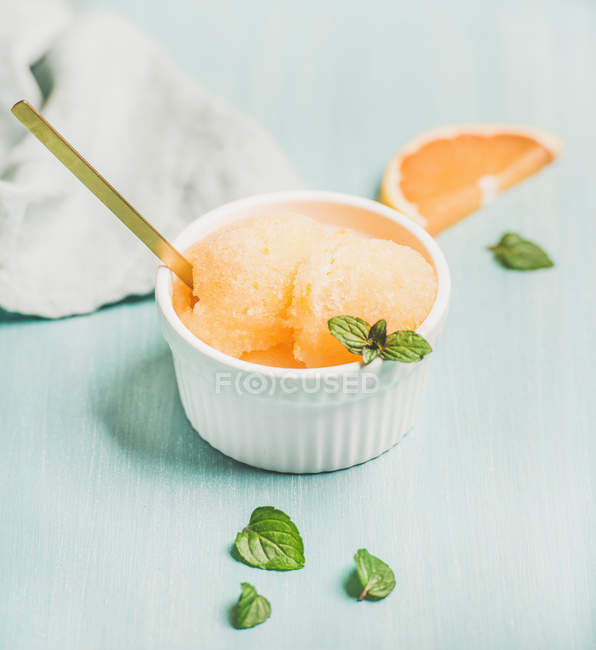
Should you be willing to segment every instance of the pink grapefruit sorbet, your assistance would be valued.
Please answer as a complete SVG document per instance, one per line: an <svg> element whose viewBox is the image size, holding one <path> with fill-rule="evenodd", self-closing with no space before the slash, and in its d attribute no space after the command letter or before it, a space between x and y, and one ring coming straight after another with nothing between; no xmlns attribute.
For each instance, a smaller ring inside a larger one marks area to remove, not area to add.
<svg viewBox="0 0 596 650"><path fill-rule="evenodd" d="M329 332L327 322L331 317L346 314L360 317L372 323L381 318L387 319L388 332L400 329L416 329L430 312L436 296L437 283L434 269L419 252L390 240L374 239L354 230L331 228L302 215L251 217L213 232L189 248L186 254L193 264L194 285L193 292L176 278L172 303L178 315L189 330L209 345L231 356L261 364L293 368L330 366L361 359L346 350Z"/></svg>

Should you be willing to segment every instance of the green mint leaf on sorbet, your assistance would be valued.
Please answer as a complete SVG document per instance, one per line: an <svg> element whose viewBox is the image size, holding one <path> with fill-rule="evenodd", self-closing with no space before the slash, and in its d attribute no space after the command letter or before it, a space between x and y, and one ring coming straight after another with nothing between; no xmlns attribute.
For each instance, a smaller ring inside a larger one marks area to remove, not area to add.
<svg viewBox="0 0 596 650"><path fill-rule="evenodd" d="M430 344L420 335L412 331L397 331L387 336L386 329L386 321L382 319L378 321L371 327L362 319L346 315L334 317L327 322L331 334L336 338L352 353L362 355L364 365L367 365L380 356L383 360L398 361L405 363L420 361L424 356L432 351Z"/></svg>
<svg viewBox="0 0 596 650"><path fill-rule="evenodd" d="M386 320L379 320L371 327L368 336L370 345L377 345L380 349L385 345L386 339Z"/></svg>
<svg viewBox="0 0 596 650"><path fill-rule="evenodd" d="M495 259L503 266L510 269L526 271L552 267L554 263L543 249L535 243L524 239L518 234L509 232L504 234L496 245L489 247L493 254Z"/></svg>
<svg viewBox="0 0 596 650"><path fill-rule="evenodd" d="M361 354L363 348L368 342L368 337L370 326L367 322L359 318L348 316L339 316L331 318L328 322L328 327L332 335L336 338L351 352L355 354Z"/></svg>
<svg viewBox="0 0 596 650"><path fill-rule="evenodd" d="M241 594L234 609L233 618L234 627L238 629L244 629L251 628L262 623L270 617L271 613L271 607L269 601L264 597L258 593L254 586L244 582L241 585Z"/></svg>
<svg viewBox="0 0 596 650"><path fill-rule="evenodd" d="M386 597L395 588L395 577L393 572L387 564L378 558L372 555L365 549L359 549L354 557L357 573L363 589L357 600L361 601L366 598L373 600L378 600Z"/></svg>
<svg viewBox="0 0 596 650"><path fill-rule="evenodd" d="M287 514L270 506L263 506L254 510L246 527L236 535L235 546L242 559L251 566L263 569L274 570L293 570L302 568L305 563L303 541L296 526Z"/></svg>
<svg viewBox="0 0 596 650"><path fill-rule="evenodd" d="M367 365L380 356L380 349L376 348L369 347L365 347L362 352L363 365Z"/></svg>
<svg viewBox="0 0 596 650"><path fill-rule="evenodd" d="M405 363L420 361L424 356L432 351L430 344L420 335L413 331L396 331L387 337L385 345L381 351L381 357L386 360L398 361Z"/></svg>

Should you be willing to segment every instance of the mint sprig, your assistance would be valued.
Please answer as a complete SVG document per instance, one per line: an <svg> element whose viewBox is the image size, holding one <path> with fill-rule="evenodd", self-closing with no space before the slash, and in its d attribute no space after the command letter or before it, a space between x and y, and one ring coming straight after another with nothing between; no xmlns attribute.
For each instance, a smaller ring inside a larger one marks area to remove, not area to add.
<svg viewBox="0 0 596 650"><path fill-rule="evenodd" d="M305 562L303 541L296 526L287 514L270 506L264 506L255 509L251 515L248 525L236 536L235 547L244 562L251 566L263 569L284 571L303 568Z"/></svg>
<svg viewBox="0 0 596 650"><path fill-rule="evenodd" d="M343 315L329 319L328 326L330 333L352 353L362 355L363 365L367 365L377 358L405 363L420 361L424 356L432 351L430 344L420 335L413 331L405 330L399 330L387 335L386 330L386 321L381 319L371 326L364 320L353 316Z"/></svg>
<svg viewBox="0 0 596 650"><path fill-rule="evenodd" d="M357 600L361 601L366 598L373 600L378 600L386 597L395 588L395 575L389 566L377 557L372 555L365 549L359 549L354 557L357 573L363 589Z"/></svg>
<svg viewBox="0 0 596 650"><path fill-rule="evenodd" d="M241 585L241 594L235 606L232 619L234 627L238 629L244 629L251 628L262 623L270 617L271 613L271 607L269 601L263 596L258 593L254 586L244 581Z"/></svg>
<svg viewBox="0 0 596 650"><path fill-rule="evenodd" d="M554 263L548 255L541 247L534 243L523 238L517 233L509 232L504 234L496 245L487 248L493 252L495 260L505 267L514 270L527 271L553 267Z"/></svg>

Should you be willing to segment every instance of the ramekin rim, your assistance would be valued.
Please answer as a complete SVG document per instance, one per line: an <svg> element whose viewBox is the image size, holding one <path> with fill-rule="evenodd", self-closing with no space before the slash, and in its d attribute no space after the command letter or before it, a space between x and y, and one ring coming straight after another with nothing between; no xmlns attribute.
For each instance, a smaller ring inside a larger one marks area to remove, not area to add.
<svg viewBox="0 0 596 650"><path fill-rule="evenodd" d="M432 259L437 276L437 294L431 310L426 318L416 331L428 338L441 323L449 304L451 289L450 272L444 254L434 239L419 225L401 213L377 201L359 196L337 192L314 190L292 190L256 194L226 203L205 213L191 222L172 240L172 244L178 249L178 242L185 238L186 234L199 220L207 226L234 212L253 205L260 206L283 201L313 201L343 204L370 210L389 218L407 230L420 241ZM357 372L363 366L357 361L339 365L316 368L288 368L269 366L241 360L226 354L212 347L194 335L181 321L174 309L170 289L170 284L172 273L165 265L160 265L156 274L155 297L158 308L173 332L190 347L219 363L239 371L262 374L271 377L327 375L339 375Z"/></svg>

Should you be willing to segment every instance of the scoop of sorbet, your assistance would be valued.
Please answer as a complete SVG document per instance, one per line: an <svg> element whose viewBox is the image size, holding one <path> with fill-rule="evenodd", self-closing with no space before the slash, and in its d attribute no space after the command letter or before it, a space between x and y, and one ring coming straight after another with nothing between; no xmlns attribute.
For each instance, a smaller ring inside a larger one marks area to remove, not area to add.
<svg viewBox="0 0 596 650"><path fill-rule="evenodd" d="M387 320L387 331L402 330L415 330L427 316L435 299L437 283L434 270L421 254L410 247L399 245L392 241L367 238L344 238L335 235L315 245L314 249L298 268L289 315L288 323L294 331L294 357L310 368L341 364L360 359L357 355L352 354L330 335L327 323L333 316L348 315L360 317L372 324L381 318Z"/></svg>
<svg viewBox="0 0 596 650"><path fill-rule="evenodd" d="M281 344L293 344L293 333L286 323L286 313L292 298L293 282L298 264L308 255L314 244L326 234L324 227L312 219L299 215L248 218L211 234L194 245L187 254L193 264L193 292L199 299L192 308L185 311L183 321L195 335L210 345L230 355L239 357L244 353L268 349Z"/></svg>

